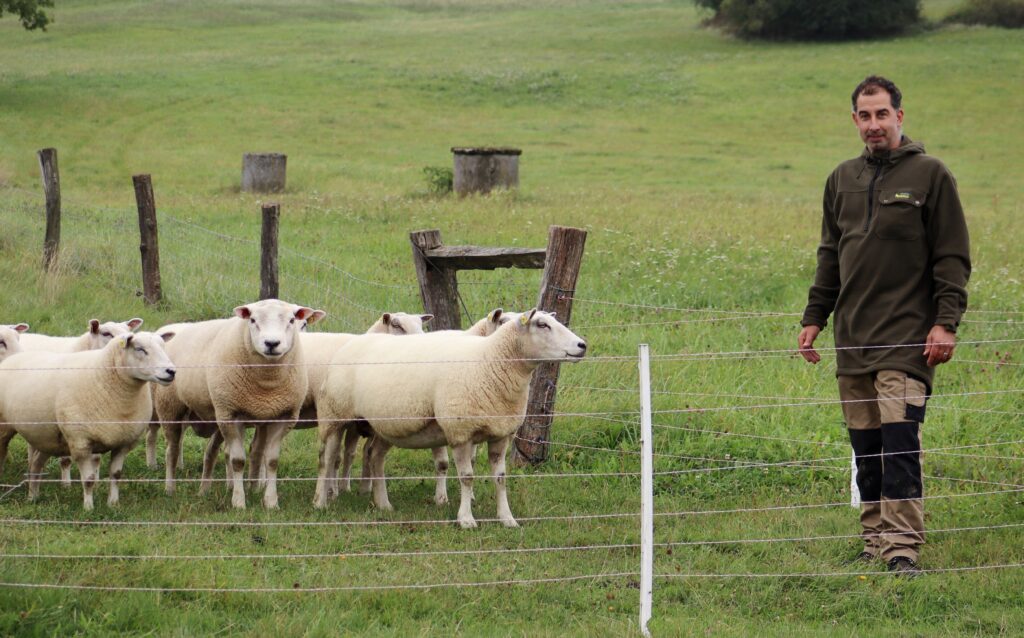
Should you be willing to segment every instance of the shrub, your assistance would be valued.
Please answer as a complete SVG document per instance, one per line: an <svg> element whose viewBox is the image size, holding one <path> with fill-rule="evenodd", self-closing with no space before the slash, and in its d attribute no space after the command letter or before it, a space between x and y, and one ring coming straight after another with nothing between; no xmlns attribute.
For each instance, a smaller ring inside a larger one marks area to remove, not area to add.
<svg viewBox="0 0 1024 638"><path fill-rule="evenodd" d="M452 167L424 166L423 170L427 183L428 189L431 193L440 194L446 194L452 192L453 188L453 171Z"/></svg>
<svg viewBox="0 0 1024 638"><path fill-rule="evenodd" d="M965 6L955 11L945 18L945 22L968 24L976 24L1009 28L1024 28L1024 0L968 0Z"/></svg>
<svg viewBox="0 0 1024 638"><path fill-rule="evenodd" d="M901 33L920 22L920 0L830 0L826 2L819 0L694 0L697 5L716 11L710 22L742 37L787 40L835 40L878 37Z"/></svg>

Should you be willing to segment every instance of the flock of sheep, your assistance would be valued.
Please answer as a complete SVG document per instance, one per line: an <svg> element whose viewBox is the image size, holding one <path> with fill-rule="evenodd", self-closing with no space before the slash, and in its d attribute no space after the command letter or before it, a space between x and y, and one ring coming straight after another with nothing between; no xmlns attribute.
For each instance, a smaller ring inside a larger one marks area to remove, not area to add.
<svg viewBox="0 0 1024 638"><path fill-rule="evenodd" d="M101 323L91 319L87 332L79 337L53 337L29 333L27 324L0 325L0 472L5 462L10 439L19 433L29 444L29 499L38 498L40 477L49 458L61 457L62 480L69 484L71 462L80 470L85 509L93 508L93 488L99 477L99 454L110 453L108 505L116 505L125 457L147 431L147 464L155 468L157 435L161 427L166 437L166 492L173 495L185 428L209 439L204 456L200 494L210 491L216 458L223 446L233 507L245 508L245 428L256 428L248 454L248 478L262 488L265 508L278 507L276 479L282 440L293 428L318 427L319 458L314 507L321 508L351 485L351 469L360 438L365 438L360 486L380 509L390 510L383 463L391 447L432 449L437 479L435 502L446 504L447 447L452 449L462 490L457 522L464 528L473 527L473 457L476 445L486 443L496 494L498 519L508 527L518 526L508 506L505 478L505 455L512 437L524 419L532 371L543 362L576 362L586 354L586 343L547 312L507 313L498 308L466 331L445 330L424 333L423 325L432 316L386 313L364 334L307 332L306 327L324 318L325 312L273 299L237 306L231 318L167 325L153 333L136 331L143 320Z"/></svg>

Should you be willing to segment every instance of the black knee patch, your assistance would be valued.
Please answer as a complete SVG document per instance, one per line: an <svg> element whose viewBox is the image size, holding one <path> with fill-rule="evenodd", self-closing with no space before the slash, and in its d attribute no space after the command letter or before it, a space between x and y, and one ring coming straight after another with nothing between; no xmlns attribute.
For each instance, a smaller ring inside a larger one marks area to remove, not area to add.
<svg viewBox="0 0 1024 638"><path fill-rule="evenodd" d="M926 405L916 406L907 403L905 406L905 411L904 418L908 421L912 421L918 423L923 423L925 419L926 409Z"/></svg>
<svg viewBox="0 0 1024 638"><path fill-rule="evenodd" d="M267 466L269 471L276 472L278 467L278 461L277 459L274 459L267 461Z"/></svg>
<svg viewBox="0 0 1024 638"><path fill-rule="evenodd" d="M447 473L449 466L448 462L440 462L436 464L436 471L439 473Z"/></svg>
<svg viewBox="0 0 1024 638"><path fill-rule="evenodd" d="M881 455L883 448L882 431L878 429L861 430L849 429L849 437L854 451L857 470L856 482L863 501L870 502L880 500L882 493L883 463Z"/></svg>
<svg viewBox="0 0 1024 638"><path fill-rule="evenodd" d="M122 471L117 471L112 474L112 478L116 481L121 479L122 477Z"/></svg>
<svg viewBox="0 0 1024 638"><path fill-rule="evenodd" d="M234 472L239 473L243 471L245 463L244 459L232 459L231 462L232 468Z"/></svg>
<svg viewBox="0 0 1024 638"><path fill-rule="evenodd" d="M883 449L885 453L882 492L883 496L894 499L910 499L921 498L923 491L919 432L920 424L914 421L882 424Z"/></svg>

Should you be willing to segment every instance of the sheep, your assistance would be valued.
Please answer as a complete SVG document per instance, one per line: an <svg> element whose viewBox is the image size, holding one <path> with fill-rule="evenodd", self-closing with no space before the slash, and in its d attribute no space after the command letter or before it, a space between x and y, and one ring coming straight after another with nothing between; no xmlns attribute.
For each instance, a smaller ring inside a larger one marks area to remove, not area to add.
<svg viewBox="0 0 1024 638"><path fill-rule="evenodd" d="M118 484L126 456L144 432L152 407L148 381L167 385L174 379L176 371L162 344L174 335L158 336L149 332L128 333L112 338L103 349L69 353L31 351L13 355L0 364L0 423L10 426L27 440L30 447L29 500L38 498L40 472L51 455L70 456L79 467L83 489L83 508L93 510L93 488L98 479L98 453L111 452L108 506L117 505L119 498ZM0 451L5 455L10 436L0 437Z"/></svg>
<svg viewBox="0 0 1024 638"><path fill-rule="evenodd" d="M25 323L20 323L13 325L0 325L0 363L10 355L24 351L20 341L20 334L29 330L29 325Z"/></svg>
<svg viewBox="0 0 1024 638"><path fill-rule="evenodd" d="M518 318L522 313L507 313L501 308L497 308L463 332L451 330L433 331L430 335L462 334L478 336L488 336L504 323ZM351 466L355 453L355 448L359 437L372 438L372 429L364 422L347 425L345 429L344 469L341 481L341 490L349 491ZM447 484L448 456L446 446L431 448L435 469L435 502L438 506L448 504ZM362 474L360 489L361 493L369 493L371 486L371 477L369 459L369 443L365 443L364 448ZM337 496L337 485L329 485L329 496ZM474 445L473 454L474 459L476 450Z"/></svg>
<svg viewBox="0 0 1024 638"><path fill-rule="evenodd" d="M488 337L460 335L414 335L397 340L370 334L352 340L332 357L332 368L316 397L319 415L320 459L314 507L326 507L326 470L337 451L336 438L329 435L351 420L367 420L375 432L370 451L374 505L383 510L391 510L384 479L384 458L391 447L430 448L448 444L453 450L461 486L461 499L457 520L462 528L477 527L472 511L473 485L472 450L475 443L488 442L488 455L496 487L497 516L506 527L518 527L509 507L505 483L505 453L512 437L525 416L531 373L543 362L579 361L586 353L586 343L548 313L535 309L504 325Z"/></svg>
<svg viewBox="0 0 1024 638"><path fill-rule="evenodd" d="M59 353L65 353L101 349L113 338L136 330L144 323L142 318L133 318L125 322L106 322L101 324L98 319L91 319L88 323L88 330L82 335L75 337L57 337L41 334L31 333L23 335L21 339L22 349L26 351L45 351Z"/></svg>
<svg viewBox="0 0 1024 638"><path fill-rule="evenodd" d="M34 333L25 334L20 339L22 351L43 351L59 353L66 353L101 349L116 336L133 332L143 324L143 318L133 318L125 322L106 322L102 323L97 319L89 319L87 332L77 337L58 337ZM71 486L71 470L72 460L68 457L61 457L59 461L62 485Z"/></svg>
<svg viewBox="0 0 1024 638"><path fill-rule="evenodd" d="M269 299L235 307L233 317L186 325L168 347L168 354L177 360L182 372L173 386L156 388L154 395L156 410L167 440L165 490L173 495L176 462L181 441L182 422L188 418L215 425L227 444L229 479L232 483L232 507L245 509L245 496L241 473L245 466L244 429L250 425L256 427L249 475L254 479L265 453L267 460L267 480L263 498L264 508L278 508L276 477L282 437L293 427L306 395L308 384L301 339L297 338L304 322L312 323L320 319L313 309L274 299ZM208 492L212 479L211 455L207 454L204 463L200 494Z"/></svg>

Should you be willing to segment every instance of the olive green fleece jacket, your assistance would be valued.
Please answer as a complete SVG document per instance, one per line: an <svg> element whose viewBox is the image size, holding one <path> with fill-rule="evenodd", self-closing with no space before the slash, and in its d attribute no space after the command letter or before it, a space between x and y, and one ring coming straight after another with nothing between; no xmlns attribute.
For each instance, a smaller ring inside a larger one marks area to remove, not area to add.
<svg viewBox="0 0 1024 638"><path fill-rule="evenodd" d="M955 332L967 304L966 287L971 270L968 230L953 176L941 161L924 153L924 146L904 136L899 148L874 156L866 149L860 157L841 163L828 178L824 192L821 242L817 252L817 269L801 324L825 327L829 315L834 313L834 330L837 349L837 375L864 374L884 369L901 370L921 378L931 386L934 368L927 367L923 344L910 347L871 347L922 344L933 325L943 325Z"/></svg>

